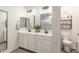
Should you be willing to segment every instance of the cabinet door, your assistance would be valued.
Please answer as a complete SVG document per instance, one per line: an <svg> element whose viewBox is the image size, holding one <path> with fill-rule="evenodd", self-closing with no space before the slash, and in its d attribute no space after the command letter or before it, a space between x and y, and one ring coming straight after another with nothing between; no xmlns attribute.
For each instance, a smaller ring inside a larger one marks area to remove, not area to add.
<svg viewBox="0 0 79 59"><path fill-rule="evenodd" d="M27 35L23 34L19 34L19 46L23 48L28 48L28 40Z"/></svg>
<svg viewBox="0 0 79 59"><path fill-rule="evenodd" d="M44 53L50 53L51 51L51 38L45 37L38 37L37 41L38 41L36 46L37 48L36 47L37 52Z"/></svg>
<svg viewBox="0 0 79 59"><path fill-rule="evenodd" d="M34 38L30 36L28 40L29 40L28 43L28 49L32 51L34 51L34 41L35 39Z"/></svg>
<svg viewBox="0 0 79 59"><path fill-rule="evenodd" d="M24 37L24 43L23 41L24 45L24 48L28 49L28 38L26 34Z"/></svg>
<svg viewBox="0 0 79 59"><path fill-rule="evenodd" d="M20 47L24 47L24 39L23 34L19 34L19 45Z"/></svg>
<svg viewBox="0 0 79 59"><path fill-rule="evenodd" d="M33 38L35 39L34 46L34 50L35 52L39 52L38 49L38 38Z"/></svg>

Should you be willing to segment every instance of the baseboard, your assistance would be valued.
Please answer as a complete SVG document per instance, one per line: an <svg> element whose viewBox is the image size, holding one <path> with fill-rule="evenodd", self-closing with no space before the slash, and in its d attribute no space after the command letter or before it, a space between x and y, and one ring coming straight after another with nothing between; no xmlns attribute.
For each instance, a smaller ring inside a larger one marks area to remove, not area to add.
<svg viewBox="0 0 79 59"><path fill-rule="evenodd" d="M19 47L19 48L27 51L31 53L38 53L33 51L20 47Z"/></svg>
<svg viewBox="0 0 79 59"><path fill-rule="evenodd" d="M35 52L30 50L20 47L15 50L9 53L12 53L19 49L22 49L27 51L31 53L37 53Z"/></svg>
<svg viewBox="0 0 79 59"><path fill-rule="evenodd" d="M7 43L7 41L4 41L0 43L0 44Z"/></svg>
<svg viewBox="0 0 79 59"><path fill-rule="evenodd" d="M12 53L18 49L20 48L18 48L14 50L9 53Z"/></svg>

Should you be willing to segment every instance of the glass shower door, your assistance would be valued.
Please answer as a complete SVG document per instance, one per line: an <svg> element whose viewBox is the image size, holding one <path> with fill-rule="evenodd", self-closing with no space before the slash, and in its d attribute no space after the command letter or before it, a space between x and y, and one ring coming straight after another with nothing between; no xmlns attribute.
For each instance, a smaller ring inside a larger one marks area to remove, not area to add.
<svg viewBox="0 0 79 59"><path fill-rule="evenodd" d="M7 16L7 12L0 10L0 51L6 50L7 48L7 42L6 38L7 39L6 35L7 31L6 33L6 27L7 23L6 25Z"/></svg>
<svg viewBox="0 0 79 59"><path fill-rule="evenodd" d="M4 41L3 29L2 29L0 25L0 43L3 43ZM0 24L1 26L1 22Z"/></svg>

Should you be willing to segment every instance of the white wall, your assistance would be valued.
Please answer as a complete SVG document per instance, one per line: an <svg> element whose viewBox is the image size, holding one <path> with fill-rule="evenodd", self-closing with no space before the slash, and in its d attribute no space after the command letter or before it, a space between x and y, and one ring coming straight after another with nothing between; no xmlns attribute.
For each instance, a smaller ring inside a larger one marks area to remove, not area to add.
<svg viewBox="0 0 79 59"><path fill-rule="evenodd" d="M0 6L0 9L8 12L8 48L6 52L10 52L18 48L18 44L17 35L16 24L17 22L20 18L20 16L25 16L25 11L24 7L22 7L16 6L18 7L11 6L13 7L9 6Z"/></svg>
<svg viewBox="0 0 79 59"><path fill-rule="evenodd" d="M72 15L72 31L71 29L72 42L73 43L72 46L73 49L76 49L76 41L79 40L79 36L77 35L79 32L79 7L77 6L64 6L62 7L61 8L61 16L63 16L64 12L66 12Z"/></svg>
<svg viewBox="0 0 79 59"><path fill-rule="evenodd" d="M73 13L72 26L72 36L73 44L73 48L77 49L76 48L76 43L75 43L78 39L79 41L79 36L77 35L79 32L79 7L74 6L73 9Z"/></svg>
<svg viewBox="0 0 79 59"><path fill-rule="evenodd" d="M61 17L64 17L66 12L68 14L71 15L72 15L73 11L73 7L71 6L61 6Z"/></svg>

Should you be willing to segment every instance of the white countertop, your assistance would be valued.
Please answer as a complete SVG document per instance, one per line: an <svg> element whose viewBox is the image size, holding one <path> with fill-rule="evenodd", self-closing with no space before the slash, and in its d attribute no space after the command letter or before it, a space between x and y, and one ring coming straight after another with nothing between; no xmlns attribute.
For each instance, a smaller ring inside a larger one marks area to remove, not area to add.
<svg viewBox="0 0 79 59"><path fill-rule="evenodd" d="M47 36L51 36L52 38L52 32L50 33L45 34L44 32L38 32L38 33L25 31L19 31L19 33L29 34L38 35Z"/></svg>

